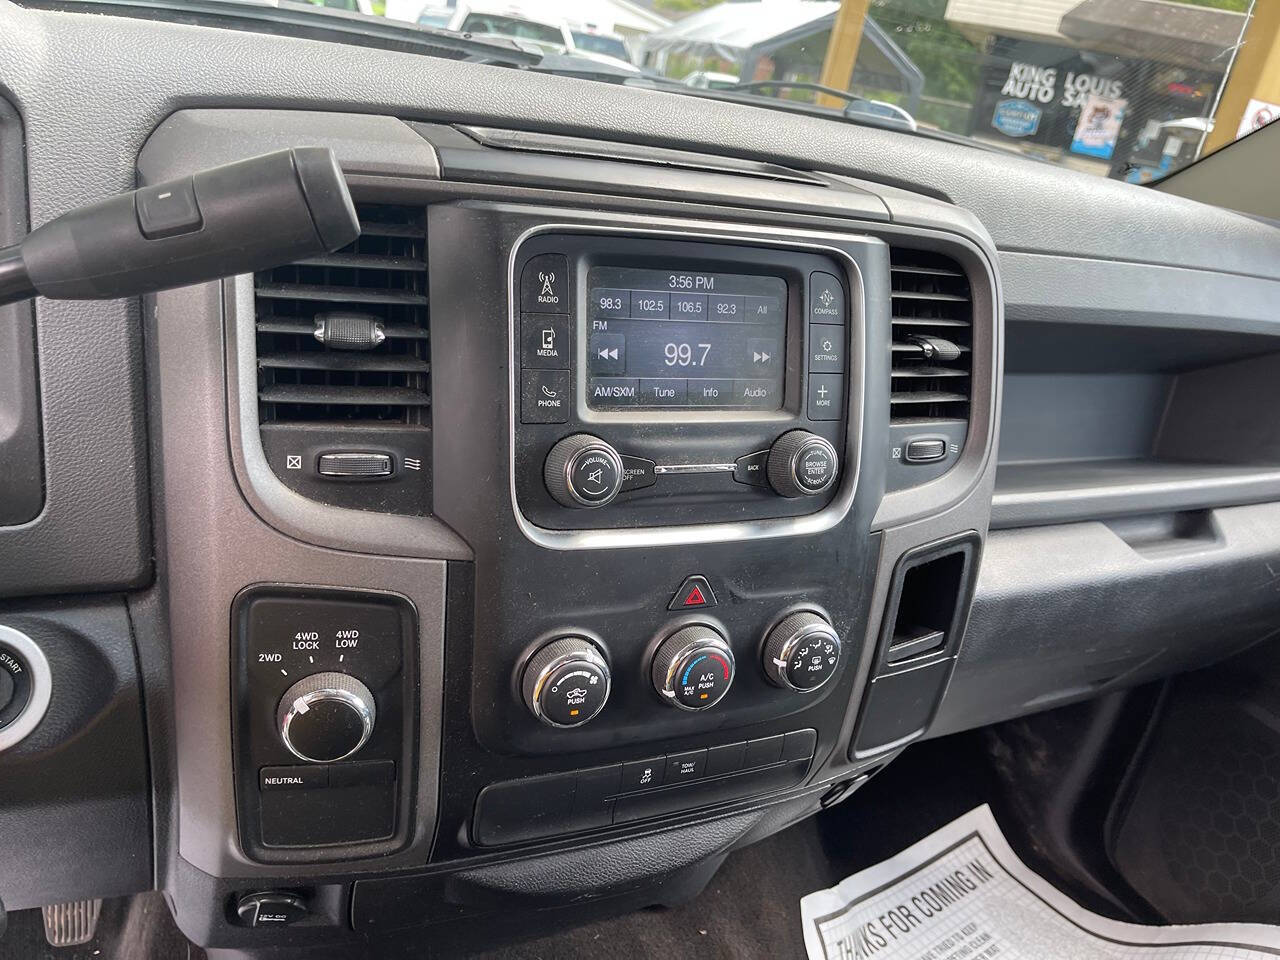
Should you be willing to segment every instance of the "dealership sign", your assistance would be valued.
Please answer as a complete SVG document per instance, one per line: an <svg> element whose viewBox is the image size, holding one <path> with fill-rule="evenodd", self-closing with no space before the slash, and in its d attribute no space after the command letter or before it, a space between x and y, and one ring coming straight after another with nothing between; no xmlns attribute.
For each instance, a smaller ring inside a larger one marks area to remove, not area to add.
<svg viewBox="0 0 1280 960"><path fill-rule="evenodd" d="M1025 99L1001 100L995 107L991 125L1000 132L1011 137L1024 137L1034 135L1038 129L1042 115L1042 109Z"/></svg>

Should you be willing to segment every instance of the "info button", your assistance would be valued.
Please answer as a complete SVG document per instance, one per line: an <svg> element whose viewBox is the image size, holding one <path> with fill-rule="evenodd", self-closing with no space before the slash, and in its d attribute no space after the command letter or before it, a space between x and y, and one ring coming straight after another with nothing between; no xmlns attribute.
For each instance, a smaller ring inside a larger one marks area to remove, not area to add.
<svg viewBox="0 0 1280 960"><path fill-rule="evenodd" d="M725 406L734 403L735 393L735 381L730 379L688 379L687 384L687 391L688 403L693 406Z"/></svg>

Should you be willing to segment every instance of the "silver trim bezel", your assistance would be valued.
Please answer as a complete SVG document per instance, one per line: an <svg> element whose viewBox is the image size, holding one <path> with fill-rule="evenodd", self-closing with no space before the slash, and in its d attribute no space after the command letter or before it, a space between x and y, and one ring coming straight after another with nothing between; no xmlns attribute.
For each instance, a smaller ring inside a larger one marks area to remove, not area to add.
<svg viewBox="0 0 1280 960"><path fill-rule="evenodd" d="M825 254L839 261L846 270L845 281L856 278L856 292L851 282L850 323L857 366L849 365L849 383L856 378L858 390L846 389L845 462L854 464L854 470L846 476L839 495L820 511L803 516L705 524L588 530L555 530L535 525L521 512L515 478L516 432L519 426L519 365L514 359L508 363L508 476L510 501L517 526L526 538L543 547L559 550L588 550L682 545L810 535L829 530L841 522L853 506L861 470L860 445L863 431L866 372L866 290L860 266L849 254L831 241L886 246L883 239L862 233L843 235L772 227L767 237L751 230L736 231L731 225L710 224L675 227L618 227L556 220L527 228L512 242L508 256L507 298L508 304L508 357L516 358L516 333L519 316L516 265L520 249L530 238L545 233L566 232L578 234L618 235L700 242L714 241L766 248L789 248ZM775 419L777 414L761 414L756 419Z"/></svg>
<svg viewBox="0 0 1280 960"><path fill-rule="evenodd" d="M51 699L52 687L52 675L48 661L40 647L26 634L12 627L0 624L0 644L11 648L24 661L31 675L31 693L27 704L14 720L0 731L0 752L14 747L32 733L45 716Z"/></svg>

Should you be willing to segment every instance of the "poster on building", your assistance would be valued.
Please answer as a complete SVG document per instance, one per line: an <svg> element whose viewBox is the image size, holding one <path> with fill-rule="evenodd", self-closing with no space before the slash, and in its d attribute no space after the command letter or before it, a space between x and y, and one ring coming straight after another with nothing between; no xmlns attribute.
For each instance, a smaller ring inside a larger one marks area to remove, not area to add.
<svg viewBox="0 0 1280 960"><path fill-rule="evenodd" d="M1084 99L1070 148L1071 152L1102 159L1110 159L1113 155L1123 121L1127 100L1090 94Z"/></svg>
<svg viewBox="0 0 1280 960"><path fill-rule="evenodd" d="M1255 131L1280 117L1280 104L1273 103L1255 99L1250 99L1242 117L1236 135L1237 139Z"/></svg>

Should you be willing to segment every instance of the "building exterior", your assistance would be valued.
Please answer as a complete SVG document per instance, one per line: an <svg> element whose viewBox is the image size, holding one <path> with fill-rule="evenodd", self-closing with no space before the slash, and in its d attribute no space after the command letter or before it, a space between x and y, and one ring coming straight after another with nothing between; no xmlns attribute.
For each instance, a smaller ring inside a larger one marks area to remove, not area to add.
<svg viewBox="0 0 1280 960"><path fill-rule="evenodd" d="M982 50L982 68L966 134L1072 165L1140 182L1188 162L1198 154L1248 17L1241 13L1157 0L948 0L946 20Z"/></svg>

